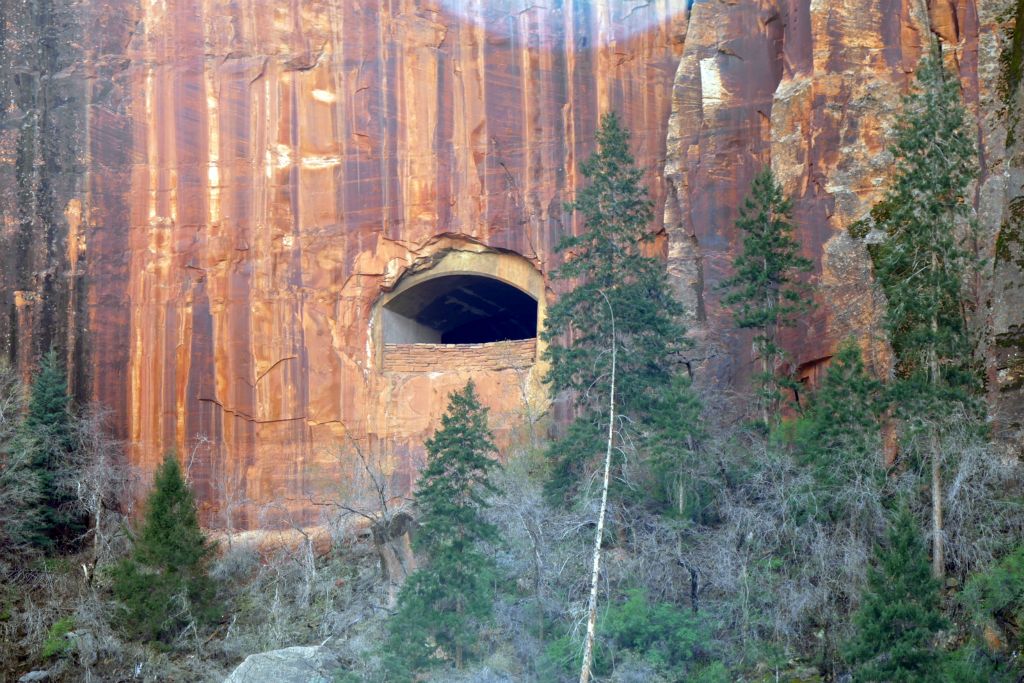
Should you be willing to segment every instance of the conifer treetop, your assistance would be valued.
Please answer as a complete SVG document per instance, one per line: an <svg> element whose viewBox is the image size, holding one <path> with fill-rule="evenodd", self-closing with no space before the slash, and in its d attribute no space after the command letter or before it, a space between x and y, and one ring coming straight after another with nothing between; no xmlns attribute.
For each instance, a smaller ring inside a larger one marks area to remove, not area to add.
<svg viewBox="0 0 1024 683"><path fill-rule="evenodd" d="M32 431L50 434L55 430L70 431L70 401L65 373L56 351L51 349L42 358L31 385L30 396L24 426Z"/></svg>
<svg viewBox="0 0 1024 683"><path fill-rule="evenodd" d="M473 536L472 541L493 539L494 529L478 517L479 511L486 507L485 494L495 490L488 477L497 463L493 458L496 451L487 422L488 410L478 402L474 382L469 381L463 389L450 394L448 408L441 421L441 427L425 444L428 455L427 465L421 473L415 493L416 502L421 511L421 532L417 536L418 545L429 552L450 540L450 534Z"/></svg>
<svg viewBox="0 0 1024 683"><path fill-rule="evenodd" d="M195 566L211 555L213 548L201 530L193 495L184 478L177 458L168 454L156 474L153 491L147 500L144 523L137 539L135 559L142 564L174 571Z"/></svg>
<svg viewBox="0 0 1024 683"><path fill-rule="evenodd" d="M743 232L743 249L733 262L734 275L723 282L721 287L730 291L723 297L723 304L732 307L736 324L741 328L764 328L768 326L786 326L794 323L796 316L808 310L811 305L809 286L800 279L800 274L809 272L813 269L811 261L800 255L800 244L793 238L792 203L783 193L770 168L765 168L754 177L750 193L740 210L736 225Z"/></svg>
<svg viewBox="0 0 1024 683"><path fill-rule="evenodd" d="M487 409L479 404L473 383L469 382L463 389L452 393L440 428L426 443L428 461L417 484L415 500L420 513L420 527L414 541L417 550L425 555L425 562L407 579L398 596L398 611L389 624L387 667L396 680L412 680L412 673L449 661L460 667L466 657L472 657L481 625L490 618L493 604L494 559L483 547L484 543L497 540L497 529L482 516L487 493L496 491L488 476L497 463L491 457L495 450L487 424Z"/></svg>
<svg viewBox="0 0 1024 683"><path fill-rule="evenodd" d="M905 98L892 149L895 171L884 198L871 210L870 217L851 226L853 237L863 237L873 229L882 234L882 242L869 246L876 276L887 297L885 324L896 355L898 377L934 386L978 385L969 368L973 347L968 328L968 316L976 305L965 286L969 272L980 265L968 243L976 227L967 189L977 176L977 142L962 101L959 80L947 72L937 47L920 61L915 86Z"/></svg>
<svg viewBox="0 0 1024 683"><path fill-rule="evenodd" d="M731 309L737 327L754 329L754 348L760 362L760 372L757 378L762 421L767 424L778 417L781 387L794 385L791 379L776 377L776 365L783 352L778 342L779 329L796 325L798 316L812 308L813 301L809 284L802 279L802 274L812 271L812 261L800 255L800 245L793 236L792 203L783 193L770 168L764 168L753 180L750 194L745 200L736 223L743 236L743 248L733 261L734 274L721 283L720 288L727 291L721 302Z"/></svg>
<svg viewBox="0 0 1024 683"><path fill-rule="evenodd" d="M193 496L183 476L178 460L169 453L155 475L153 488L145 504L145 517L140 530L134 539L132 555L118 564L113 571L113 590L121 604L118 617L121 627L131 635L149 641L174 639L185 626L212 623L220 614L215 585L207 573L208 563L215 549L200 528Z"/></svg>
<svg viewBox="0 0 1024 683"><path fill-rule="evenodd" d="M629 134L614 112L603 115L596 137L597 151L579 167L585 181L568 209L577 213L579 233L565 238L557 245L566 260L553 276L572 285L548 310L540 336L547 344L543 357L549 364L545 379L554 394L566 392L577 416L563 436L547 450L554 464L545 489L549 498L566 500L586 479L586 471L597 454L602 453L608 416L612 350L616 352L615 412L622 417L617 427L635 433L621 437L636 444L682 362L683 351L690 345L683 322L684 310L671 287L663 261L651 253L653 206L643 182L643 171L636 167L629 149Z"/></svg>
<svg viewBox="0 0 1024 683"><path fill-rule="evenodd" d="M576 200L568 206L581 214L586 228L580 235L563 237L556 249L569 255L566 261L555 273L556 279L587 277L606 288L615 285L614 267L618 259L626 258L631 260L641 256L638 246L654 239L648 227L653 219L653 205L642 183L643 172L637 167L629 148L630 133L622 126L617 113L611 112L604 115L596 135L597 151L580 165L580 174L590 182L577 192Z"/></svg>
<svg viewBox="0 0 1024 683"><path fill-rule="evenodd" d="M940 652L933 642L936 634L948 625L940 610L939 582L931 576L926 545L912 515L904 504L899 510L890 528L885 544L876 549L874 566L869 570L867 586L859 609L853 619L858 632L848 644L847 654L855 667L855 680L862 681L941 681Z"/></svg>
<svg viewBox="0 0 1024 683"><path fill-rule="evenodd" d="M603 115L596 137L597 149L579 168L587 181L568 208L582 216L581 233L562 238L557 249L565 255L565 263L553 273L556 280L572 280L575 286L550 307L541 336L549 345L544 357L552 363L546 378L555 392L570 390L589 392L603 411L605 388L594 389L607 372L607 351L611 342L611 311L616 318L616 341L620 346L621 398L628 404L643 387L665 383L672 357L688 344L681 319L683 310L670 287L663 262L644 253L644 245L652 242L653 205L643 184L643 171L636 167L629 146L629 134L614 112Z"/></svg>

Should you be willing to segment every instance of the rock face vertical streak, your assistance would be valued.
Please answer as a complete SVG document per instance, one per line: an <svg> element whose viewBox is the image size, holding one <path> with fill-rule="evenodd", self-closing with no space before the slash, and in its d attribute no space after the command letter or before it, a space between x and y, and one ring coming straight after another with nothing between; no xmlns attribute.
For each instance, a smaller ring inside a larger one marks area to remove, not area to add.
<svg viewBox="0 0 1024 683"><path fill-rule="evenodd" d="M79 183L85 159L86 89L81 34L76 5L68 0L11 0L0 5L0 158L4 159L0 167L0 357L16 367L27 380L40 355L54 346L72 369L70 387L78 387L83 350L78 332L78 313L84 293L79 276L86 263L78 242L82 216L82 199Z"/></svg>
<svg viewBox="0 0 1024 683"><path fill-rule="evenodd" d="M719 295L714 285L725 277L734 254L741 246L733 226L741 202L755 173L770 160L772 98L783 74L783 52L784 24L775 0L745 0L732 4L698 0L691 7L684 50L673 84L673 110L669 125L666 176L669 192L665 223L669 236L669 271L679 282L683 300L694 319L694 332L700 339L699 353L708 360L705 367L715 381L740 381L749 376L750 337L731 334L729 318L718 303Z"/></svg>
<svg viewBox="0 0 1024 683"><path fill-rule="evenodd" d="M132 71L125 52L142 11L133 2L121 1L85 5L81 19L87 52L85 59L87 91L87 162L83 185L83 230L88 258L88 284L85 309L89 353L82 363L82 374L89 379L89 396L112 411L111 425L120 437L127 437L131 418L135 413L128 400L128 360L132 341L128 289L129 257L129 226L133 223L128 189L146 170L143 153L131 125L133 79L138 78L138 70ZM137 104L134 109L138 115L141 106Z"/></svg>
<svg viewBox="0 0 1024 683"><path fill-rule="evenodd" d="M119 44L107 46L110 84L111 115L91 112L90 331L94 396L116 407L133 462L151 469L169 449L184 457L210 525L223 524L228 503L233 527L315 522L318 508L310 502L337 483L337 450L349 437L380 446L397 485L408 487L447 393L463 384L470 373L381 373L371 329L374 301L407 270L415 270L451 249L521 254L545 275L556 263L554 245L565 232L580 228L562 211L578 183L576 165L592 151L592 135L601 111L618 109L634 132L635 149L660 206L670 88L686 20L665 0L638 7L615 0L602 9L578 0L553 8L518 1L458 3L459 14L422 0L348 2L321 0L222 3L209 0L91 2L95 14L120 2ZM499 427L521 411L518 373L505 370L483 372L477 379Z"/></svg>

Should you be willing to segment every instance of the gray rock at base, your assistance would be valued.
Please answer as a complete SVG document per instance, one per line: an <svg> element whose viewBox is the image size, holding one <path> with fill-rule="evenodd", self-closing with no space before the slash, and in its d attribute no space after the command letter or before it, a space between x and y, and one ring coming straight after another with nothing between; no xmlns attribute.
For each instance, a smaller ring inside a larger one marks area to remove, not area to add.
<svg viewBox="0 0 1024 683"><path fill-rule="evenodd" d="M45 670L37 670L26 673L18 679L18 683L36 683L42 681L46 681L50 679L50 672Z"/></svg>
<svg viewBox="0 0 1024 683"><path fill-rule="evenodd" d="M224 683L332 683L333 673L340 668L340 664L333 654L321 646L299 646L250 655L225 679Z"/></svg>

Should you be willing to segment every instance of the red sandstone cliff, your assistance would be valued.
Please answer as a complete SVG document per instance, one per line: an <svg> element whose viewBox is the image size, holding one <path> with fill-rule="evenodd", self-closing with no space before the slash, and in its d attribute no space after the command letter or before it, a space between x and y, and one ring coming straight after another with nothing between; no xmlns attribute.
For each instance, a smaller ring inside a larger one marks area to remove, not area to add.
<svg viewBox="0 0 1024 683"><path fill-rule="evenodd" d="M336 448L349 435L386 450L399 487L408 486L422 443L444 406L444 396L474 374L465 367L423 368L423 372L382 372L371 322L375 303L402 273L451 249L516 253L541 274L553 266L553 244L574 225L562 212L575 187L577 162L589 153L597 117L609 107L622 111L635 136L638 160L649 173L654 196L661 202L665 134L684 18L662 2L635 9L569 1L558 9L492 2L455 3L462 13L451 13L442 2L307 1L288 3L169 0L122 6L106 26L122 30L123 69L112 77L120 100L91 121L94 161L116 154L94 178L91 258L95 271L90 327L95 398L117 406L134 461L149 466L171 447L193 459L192 475L204 500L214 502L228 489L257 504L285 500L284 509L312 514L316 510L304 501L337 477ZM521 371L475 373L498 428L522 407ZM240 524L262 524L251 516Z"/></svg>
<svg viewBox="0 0 1024 683"><path fill-rule="evenodd" d="M1020 96L1017 79L1001 90L1000 57L1012 49L1012 0L812 0L587 1L293 0L90 0L77 6L79 59L62 70L42 64L43 83L62 73L80 85L65 122L82 162L62 169L51 221L64 231L32 272L72 273L62 282L61 329L85 328L69 353L91 396L112 407L134 462L151 468L168 448L186 455L210 523L227 497L239 508L238 526L270 524L257 510L314 522L317 507L308 502L344 475L334 456L347 437L384 452L399 487L407 486L445 395L473 374L503 436L537 394L537 370L429 367L423 372L384 372L375 305L409 273L422 272L450 252L476 267L539 284L541 300L555 295L546 284L558 236L578 227L565 214L600 111L622 111L659 207L670 269L692 314L708 377L743 384L750 341L732 331L713 290L738 245L732 221L754 171L769 162L795 198L804 252L815 260L821 307L787 342L803 372L810 376L849 333L862 337L877 371L887 371L887 350L877 336L882 300L872 287L867 254L843 232L882 194L888 171L887 134L926 39L935 32L951 47L969 104L978 118L983 170L976 201L992 266L981 287L985 321L996 335L989 358L994 406L1020 421L1023 237L1010 212L1024 179L1013 162L1019 143L1006 138ZM43 295L46 276L0 283L16 305L8 339L29 339L42 323L27 301ZM6 229L5 237L41 234L42 226ZM20 344L19 359L28 364L32 345Z"/></svg>
<svg viewBox="0 0 1024 683"><path fill-rule="evenodd" d="M846 335L860 339L876 372L887 373L891 360L879 332L885 301L871 282L870 261L863 247L844 232L882 196L890 170L890 131L926 40L939 36L951 65L959 72L967 105L977 119L981 177L974 194L982 238L978 248L988 266L974 287L979 303L978 329L992 336L988 360L992 408L1005 435L1020 431L1023 409L1020 390L1024 375L1024 310L1020 220L1010 209L1021 204L1022 179L1014 128L1019 128L1019 75L1004 73L1014 49L1013 25L1024 4L1010 0L886 0L855 3L839 0L741 0L737 2L695 2L673 93L673 112L668 131L666 231L670 234L669 268L681 280L683 295L693 310L710 368L722 381L741 382L749 375L750 339L732 329L715 290L739 245L733 222L750 180L760 165L770 163L787 192L794 196L796 223L805 254L814 260L820 307L786 341L801 374L812 377Z"/></svg>

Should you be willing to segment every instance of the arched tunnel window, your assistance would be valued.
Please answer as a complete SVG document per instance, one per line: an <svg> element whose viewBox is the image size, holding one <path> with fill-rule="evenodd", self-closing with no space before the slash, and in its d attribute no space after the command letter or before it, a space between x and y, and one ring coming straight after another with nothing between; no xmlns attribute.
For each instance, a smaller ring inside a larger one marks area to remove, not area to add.
<svg viewBox="0 0 1024 683"><path fill-rule="evenodd" d="M518 288L491 277L468 274L452 274L426 280L398 294L383 306L384 342L394 344L424 343L469 344L536 338L538 308L536 300Z"/></svg>

